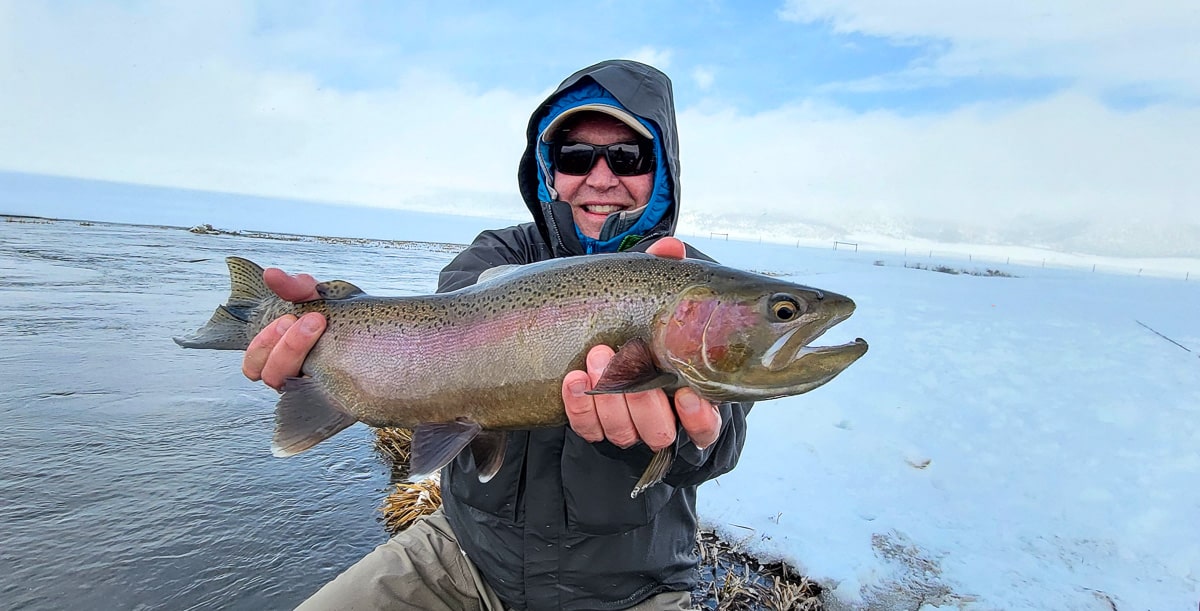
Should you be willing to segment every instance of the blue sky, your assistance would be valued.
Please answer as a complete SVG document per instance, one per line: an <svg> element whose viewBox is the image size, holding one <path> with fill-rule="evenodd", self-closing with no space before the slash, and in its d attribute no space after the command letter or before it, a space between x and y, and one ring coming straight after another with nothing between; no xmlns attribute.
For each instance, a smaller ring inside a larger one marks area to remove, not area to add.
<svg viewBox="0 0 1200 611"><path fill-rule="evenodd" d="M322 49L266 56L269 62L317 74L323 84L347 90L365 90L390 87L393 71L378 66L418 61L423 69L458 75L484 88L498 87L540 89L585 65L612 56L617 49L646 49L680 58L685 67L720 74L722 94L748 110L762 110L781 100L809 95L826 83L897 71L927 52L937 41L918 44L856 34L836 35L825 25L781 20L777 3L603 2L549 10L542 2L516 2L480 9L478 3L449 3L437 5L378 4L370 14L344 11L344 4L268 2L254 19L254 30L270 47L272 39L286 48L285 40L319 20L328 29L330 13L338 24L328 30L380 55L363 62L364 56L327 54ZM708 92L687 72L676 83L679 97L703 98ZM587 28L568 24L587 22Z"/></svg>
<svg viewBox="0 0 1200 611"><path fill-rule="evenodd" d="M621 56L653 63L673 77L681 129L686 224L697 227L768 218L780 232L803 231L796 223L899 235L943 224L967 227L966 234L1020 236L1023 227L1101 222L1117 229L1146 228L1145 240L1159 240L1165 227L1200 226L1200 179L1189 163L1200 131L1200 7L1192 0L1127 3L1115 0L1042 2L815 0L764 2L613 1L584 3L356 2L0 2L0 170L67 175L137 183L428 210L457 209L519 219L525 214L513 179L528 113L564 76L594 61Z"/></svg>
<svg viewBox="0 0 1200 611"><path fill-rule="evenodd" d="M478 3L445 3L438 6L376 3L370 12L348 11L344 3L301 2L265 2L253 16L253 30L263 44L264 68L281 66L315 74L322 84L347 91L387 88L393 84L394 66L417 62L423 69L460 76L482 88L498 87L540 89L587 64L614 56L614 49L636 49L686 69L676 79L677 96L684 101L715 97L750 113L768 109L786 100L822 97L857 111L884 108L910 113L937 112L973 102L1043 96L1070 85L1069 75L1022 76L984 73L872 90L859 90L846 84L907 71L946 53L953 41L943 36L923 35L885 36L856 31L836 31L831 19L804 21L786 16L787 5L776 2L606 2L545 9L545 3L513 2L482 9ZM1147 104L1160 99L1113 91L1113 98ZM309 33L324 43L303 49L294 44L300 33ZM363 52L329 53L325 45L336 40ZM713 85L696 75L710 74ZM312 24L321 23L319 35ZM569 25L585 22L588 28Z"/></svg>

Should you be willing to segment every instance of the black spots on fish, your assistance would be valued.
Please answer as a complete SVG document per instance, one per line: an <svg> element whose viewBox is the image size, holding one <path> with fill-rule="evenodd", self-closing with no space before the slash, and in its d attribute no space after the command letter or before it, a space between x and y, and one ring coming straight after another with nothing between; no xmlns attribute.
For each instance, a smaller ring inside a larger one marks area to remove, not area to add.
<svg viewBox="0 0 1200 611"><path fill-rule="evenodd" d="M644 310L697 283L703 284L711 264L687 260L671 260L644 254L625 253L575 257L553 260L522 267L483 283L454 293L406 297L370 297L365 295L322 302L351 329L384 335L397 328L412 327L435 330L451 328L465 321L474 321L552 307L581 307L597 311L608 308L605 320L621 315L620 311Z"/></svg>

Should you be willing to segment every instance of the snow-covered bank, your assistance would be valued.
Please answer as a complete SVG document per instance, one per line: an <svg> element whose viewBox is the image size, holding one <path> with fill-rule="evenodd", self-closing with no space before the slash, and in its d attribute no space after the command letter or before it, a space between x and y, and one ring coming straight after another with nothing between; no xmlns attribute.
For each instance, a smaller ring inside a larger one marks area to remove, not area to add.
<svg viewBox="0 0 1200 611"><path fill-rule="evenodd" d="M1200 282L1009 265L1003 269L1017 277L978 277L904 268L903 257L696 239L698 245L729 265L778 273L854 297L859 311L818 343L836 343L859 335L871 342L870 352L833 382L806 395L762 403L752 412L746 450L737 470L705 486L699 497L703 519L761 554L785 558L831 589L842 603L880 608L917 608L922 604L979 609L1195 609L1200 598L1200 383Z"/></svg>

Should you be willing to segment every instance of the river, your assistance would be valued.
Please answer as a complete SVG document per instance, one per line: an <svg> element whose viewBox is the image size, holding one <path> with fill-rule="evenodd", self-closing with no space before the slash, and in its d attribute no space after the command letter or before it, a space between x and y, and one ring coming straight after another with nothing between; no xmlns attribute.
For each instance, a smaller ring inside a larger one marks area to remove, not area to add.
<svg viewBox="0 0 1200 611"><path fill-rule="evenodd" d="M25 220L0 224L0 486L0 606L9 609L88 608L137 609L246 609L291 608L386 538L376 507L389 490L387 466L373 453L369 428L360 424L299 456L283 460L269 454L275 392L240 375L240 352L182 350L170 340L202 325L229 291L224 256L237 254L265 265L353 281L369 293L397 295L433 292L438 272L460 247L442 244L289 240L231 235L199 235L177 228Z"/></svg>

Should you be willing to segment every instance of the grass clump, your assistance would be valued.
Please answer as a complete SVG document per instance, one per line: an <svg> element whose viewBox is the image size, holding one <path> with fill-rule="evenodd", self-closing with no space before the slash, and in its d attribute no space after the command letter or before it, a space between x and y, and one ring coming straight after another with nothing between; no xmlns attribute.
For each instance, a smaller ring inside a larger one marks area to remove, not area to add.
<svg viewBox="0 0 1200 611"><path fill-rule="evenodd" d="M931 271L953 275L963 274L967 275L989 277L1003 277L1012 278L1017 276L999 269L989 268L984 270L960 268L954 268L943 265L938 265L932 266L919 263L905 263L905 267L911 269L917 269Z"/></svg>

